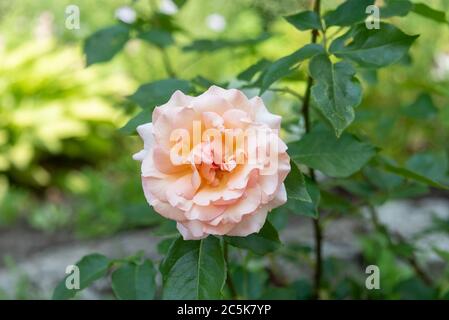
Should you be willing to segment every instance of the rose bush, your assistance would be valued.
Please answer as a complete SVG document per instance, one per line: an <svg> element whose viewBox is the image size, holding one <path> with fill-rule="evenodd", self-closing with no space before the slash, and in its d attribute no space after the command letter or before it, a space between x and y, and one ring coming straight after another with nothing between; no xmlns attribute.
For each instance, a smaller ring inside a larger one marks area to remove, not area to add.
<svg viewBox="0 0 449 320"><path fill-rule="evenodd" d="M177 90L167 103L154 109L151 123L141 125L136 129L144 142L144 149L134 155L134 159L142 161L141 173L143 189L148 203L162 216L177 221L177 227L184 239L201 239L211 234L218 235L246 236L259 231L263 227L268 211L287 202L286 192L283 182L290 170L289 157L286 152L287 147L278 136L282 118L269 112L260 97L249 99L240 91L235 89L226 90L213 85L204 93L196 97L188 96ZM181 129L190 137L195 135L195 124L205 132L199 141L187 141L174 138L174 133ZM183 147L187 148L187 157L173 156L172 151ZM233 144L225 145L226 133L235 138ZM246 132L243 143L239 144L235 141L242 132ZM213 137L206 134L213 131ZM251 157L257 154L257 160Z"/></svg>

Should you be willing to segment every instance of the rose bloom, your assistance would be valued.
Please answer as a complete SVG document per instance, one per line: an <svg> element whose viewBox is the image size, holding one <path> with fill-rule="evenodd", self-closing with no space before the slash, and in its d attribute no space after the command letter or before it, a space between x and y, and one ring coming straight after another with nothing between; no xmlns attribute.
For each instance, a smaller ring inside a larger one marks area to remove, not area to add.
<svg viewBox="0 0 449 320"><path fill-rule="evenodd" d="M162 216L177 221L177 228L185 240L200 239L212 235L246 236L259 231L263 226L269 211L285 203L287 199L285 187L283 182L290 170L289 158L286 145L279 137L281 117L269 112L260 97L249 99L240 91L235 89L226 90L213 85L204 93L196 97L188 96L179 91L175 92L167 103L154 109L151 123L138 126L137 131L144 142L144 149L133 156L135 160L142 161L141 170L142 183L145 196L149 204ZM227 132L233 132L232 137L236 136L236 132L251 132L252 129L265 131L264 139L251 139L245 136L244 143L225 144ZM203 135L196 143L194 139L184 140L173 134L177 132L185 132L191 137L195 135L195 126L203 131L212 130L220 135L212 138ZM179 155L181 148L183 153Z"/></svg>

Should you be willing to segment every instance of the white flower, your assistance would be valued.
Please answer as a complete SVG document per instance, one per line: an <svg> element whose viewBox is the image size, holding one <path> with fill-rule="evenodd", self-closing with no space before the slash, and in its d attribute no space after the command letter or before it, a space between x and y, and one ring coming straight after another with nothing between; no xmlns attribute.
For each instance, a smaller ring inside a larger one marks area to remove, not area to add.
<svg viewBox="0 0 449 320"><path fill-rule="evenodd" d="M226 22L225 18L222 15L215 13L206 17L206 24L208 27L210 29L216 32L219 32L224 30L226 26Z"/></svg>
<svg viewBox="0 0 449 320"><path fill-rule="evenodd" d="M449 53L440 53L435 56L434 61L434 65L432 71L432 75L434 79L434 80L439 81L449 79Z"/></svg>
<svg viewBox="0 0 449 320"><path fill-rule="evenodd" d="M178 8L175 3L174 4L172 0L162 0L160 7L160 11L165 14L170 15L176 14L178 12Z"/></svg>
<svg viewBox="0 0 449 320"><path fill-rule="evenodd" d="M121 6L123 7L119 7L115 12L115 17L121 21L128 24L135 22L136 18L136 13L134 9L128 6Z"/></svg>

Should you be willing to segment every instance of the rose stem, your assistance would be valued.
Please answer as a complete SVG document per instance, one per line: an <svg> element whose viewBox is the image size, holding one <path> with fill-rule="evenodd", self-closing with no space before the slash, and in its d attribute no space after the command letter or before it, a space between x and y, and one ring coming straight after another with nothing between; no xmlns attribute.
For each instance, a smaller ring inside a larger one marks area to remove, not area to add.
<svg viewBox="0 0 449 320"><path fill-rule="evenodd" d="M322 268L322 228L320 223L319 216L313 219L315 251L314 285L313 296L314 299L319 299L319 291L321 286ZM306 133L310 131L310 115L309 117L310 101L311 87L313 83L312 77L309 74L307 82L307 85L303 101L302 112L305 124L305 129ZM316 0L314 3L314 10L320 17L320 0ZM319 31L315 29L312 32L311 43L316 43ZM309 167L311 180L315 182L315 174L313 169Z"/></svg>

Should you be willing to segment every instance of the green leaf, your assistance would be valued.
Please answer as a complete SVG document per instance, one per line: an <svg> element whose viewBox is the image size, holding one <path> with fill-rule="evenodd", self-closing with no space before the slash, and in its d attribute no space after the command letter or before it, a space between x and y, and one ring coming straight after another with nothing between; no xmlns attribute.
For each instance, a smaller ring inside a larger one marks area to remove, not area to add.
<svg viewBox="0 0 449 320"><path fill-rule="evenodd" d="M333 26L349 26L362 21L366 19L367 16L366 11L366 7L374 4L375 0L347 0L342 4L334 10L329 12L324 16L325 22L326 27Z"/></svg>
<svg viewBox="0 0 449 320"><path fill-rule="evenodd" d="M193 41L192 43L188 45L183 47L183 51L211 52L227 48L244 47L249 47L254 46L266 40L271 36L267 33L264 33L259 36L255 38L247 39L237 39L233 40L225 39L218 39L214 40L208 39L202 39Z"/></svg>
<svg viewBox="0 0 449 320"><path fill-rule="evenodd" d="M289 153L292 160L298 164L302 164L320 171L331 177L347 177L360 170L376 153L376 148L365 142L361 142L354 135L344 133L340 138L336 138L331 131L321 126L315 128L309 133L303 136L301 140L289 144Z"/></svg>
<svg viewBox="0 0 449 320"><path fill-rule="evenodd" d="M264 92L276 81L288 75L297 64L318 54L324 52L324 48L320 45L316 44L309 44L291 54L273 62L266 70L264 74L263 73L262 84L260 90L260 95Z"/></svg>
<svg viewBox="0 0 449 320"><path fill-rule="evenodd" d="M237 266L233 266L230 273L238 295L242 299L259 299L262 294L267 282L269 277L266 271L263 266L254 270L254 268L252 269L246 268L240 265L235 265Z"/></svg>
<svg viewBox="0 0 449 320"><path fill-rule="evenodd" d="M225 241L234 246L239 248L248 249L257 254L262 255L274 251L280 247L281 243L279 239L278 232L272 225L269 221L266 221L262 229L258 232L245 237L234 237L226 236L224 237Z"/></svg>
<svg viewBox="0 0 449 320"><path fill-rule="evenodd" d="M404 167L399 166L395 163L389 159L383 157L378 159L378 164L386 170L390 172L394 173L403 177L414 181L423 183L427 185L432 186L437 188L449 190L449 187L438 182L430 178L419 173Z"/></svg>
<svg viewBox="0 0 449 320"><path fill-rule="evenodd" d="M79 289L68 289L66 285L66 279L74 275L75 274L69 274L58 284L53 293L52 300L58 300L69 299L74 297L76 293L84 289L89 286L95 281L101 278L106 275L110 264L110 260L104 256L99 254L91 254L83 257L76 265L79 269L79 275L80 285Z"/></svg>
<svg viewBox="0 0 449 320"><path fill-rule="evenodd" d="M412 3L408 0L388 0L390 1L386 1L386 5L384 7L380 8L380 16L382 19L389 18L394 16L398 16L402 17L407 15L412 9L413 7L413 3Z"/></svg>
<svg viewBox="0 0 449 320"><path fill-rule="evenodd" d="M180 8L181 8L186 4L187 0L173 0L173 1L179 9Z"/></svg>
<svg viewBox="0 0 449 320"><path fill-rule="evenodd" d="M163 30L162 30L153 29L148 31L140 33L138 36L139 38L148 42L158 47L163 48L167 47L173 44L174 40L171 33Z"/></svg>
<svg viewBox="0 0 449 320"><path fill-rule="evenodd" d="M312 86L311 93L312 100L314 104L332 125L335 131L337 138L351 123L355 118L354 109L361 101L362 95L362 89L360 84L354 76L355 72L354 68L348 63L344 61L333 64L325 53L313 57L309 66L311 77L315 80L315 84Z"/></svg>
<svg viewBox="0 0 449 320"><path fill-rule="evenodd" d="M314 29L320 30L323 28L322 27L319 15L313 11L303 11L305 12L301 12L294 15L284 17L285 19L297 29L302 31Z"/></svg>
<svg viewBox="0 0 449 320"><path fill-rule="evenodd" d="M367 29L364 24L359 24L342 36L333 41L330 47L330 52L341 58L348 59L358 64L363 67L374 68L380 68L400 61L407 53L411 45L419 35L407 35L393 25L381 23L379 29ZM345 41L351 36L353 40L344 46L342 41Z"/></svg>
<svg viewBox="0 0 449 320"><path fill-rule="evenodd" d="M284 182L286 189L288 198L289 198L306 202L313 202L309 194L308 194L304 177L302 173L294 162L290 161L291 170Z"/></svg>
<svg viewBox="0 0 449 320"><path fill-rule="evenodd" d="M142 85L140 86L134 94L129 97L130 100L136 103L143 108L152 110L156 106L166 103L174 92L177 90L187 93L191 90L191 85L189 81L183 80L170 78L168 79L160 80Z"/></svg>
<svg viewBox="0 0 449 320"><path fill-rule="evenodd" d="M174 242L165 258L160 266L160 270L163 276L163 298L171 300L174 299L219 299L226 279L226 266L220 241L212 235L204 239L196 241L185 241L180 237Z"/></svg>
<svg viewBox="0 0 449 320"><path fill-rule="evenodd" d="M271 62L270 61L263 58L240 73L238 74L237 79L249 82L253 79L256 74L262 71L267 67L269 66Z"/></svg>
<svg viewBox="0 0 449 320"><path fill-rule="evenodd" d="M406 168L431 179L435 181L440 181L447 177L448 167L448 159L447 155L445 151L439 152L425 152L414 154L405 164Z"/></svg>
<svg viewBox="0 0 449 320"><path fill-rule="evenodd" d="M121 300L150 300L154 298L156 289L155 276L156 274L152 262L149 260L145 260L141 264L131 263L125 263L112 273L112 288L117 298Z"/></svg>
<svg viewBox="0 0 449 320"><path fill-rule="evenodd" d="M428 93L421 93L413 103L409 105L402 109L402 113L411 118L422 120L430 119L434 117L438 112L438 108L434 104L431 97Z"/></svg>
<svg viewBox="0 0 449 320"><path fill-rule="evenodd" d="M413 12L422 16L430 19L436 22L443 23L448 23L446 16L446 12L434 9L423 3L415 3L412 10Z"/></svg>
<svg viewBox="0 0 449 320"><path fill-rule="evenodd" d="M86 54L87 66L89 66L95 63L105 62L111 60L124 46L129 39L129 29L127 26L120 24L121 25L116 25L99 30L87 38L84 44L84 53Z"/></svg>
<svg viewBox="0 0 449 320"><path fill-rule="evenodd" d="M293 199L289 199L287 205L291 212L297 215L308 216L308 217L317 218L319 215L318 207L321 199L321 194L319 189L317 185L313 180L304 175L307 192L310 195L311 201L304 201Z"/></svg>
<svg viewBox="0 0 449 320"><path fill-rule="evenodd" d="M121 128L118 130L121 132L128 135L134 134L136 131L137 126L147 123L151 122L151 112L148 110L142 110L142 111L137 114L137 115L133 117Z"/></svg>

